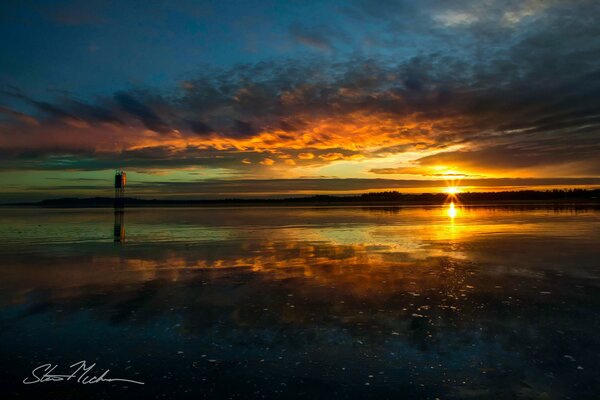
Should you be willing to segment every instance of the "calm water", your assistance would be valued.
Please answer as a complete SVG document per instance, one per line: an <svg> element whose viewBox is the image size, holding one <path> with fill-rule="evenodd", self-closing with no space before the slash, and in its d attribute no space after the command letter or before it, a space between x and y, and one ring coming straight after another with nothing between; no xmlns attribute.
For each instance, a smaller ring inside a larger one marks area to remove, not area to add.
<svg viewBox="0 0 600 400"><path fill-rule="evenodd" d="M128 209L123 217L108 209L76 210L0 209L0 351L2 388L7 397L70 398L192 398L416 398L445 399L486 398L561 399L600 398L600 210L592 208L496 207L457 208L456 218L450 218L447 209L435 207L379 208L302 208ZM144 386L112 382L83 386L70 381L24 385L20 382L39 364L54 363L66 372L69 365L81 359L110 370L110 376L144 381Z"/></svg>

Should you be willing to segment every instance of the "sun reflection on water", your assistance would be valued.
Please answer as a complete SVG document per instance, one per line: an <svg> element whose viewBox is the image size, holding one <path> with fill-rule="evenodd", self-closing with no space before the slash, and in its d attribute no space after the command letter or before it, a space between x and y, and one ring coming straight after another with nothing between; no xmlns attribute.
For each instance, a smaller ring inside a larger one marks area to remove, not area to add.
<svg viewBox="0 0 600 400"><path fill-rule="evenodd" d="M453 219L457 216L458 212L458 210L455 206L454 202L451 202L448 206L447 210L446 211L449 218Z"/></svg>

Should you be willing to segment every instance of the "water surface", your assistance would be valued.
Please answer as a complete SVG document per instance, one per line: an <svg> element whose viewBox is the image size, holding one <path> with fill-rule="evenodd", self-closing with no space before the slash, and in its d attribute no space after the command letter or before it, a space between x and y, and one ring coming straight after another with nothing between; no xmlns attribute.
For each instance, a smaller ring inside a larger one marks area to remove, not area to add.
<svg viewBox="0 0 600 400"><path fill-rule="evenodd" d="M339 398L519 398L528 399L597 398L600 393L599 369L600 337L600 212L597 208L524 206L516 207L458 207L453 219L445 207L193 208L130 209L118 216L109 209L0 209L0 332L3 388L12 397L45 396L67 398L119 398ZM35 366L50 362L65 367L81 359L96 363L115 376L145 381L144 386L103 383L84 387L68 381L25 386L21 382Z"/></svg>

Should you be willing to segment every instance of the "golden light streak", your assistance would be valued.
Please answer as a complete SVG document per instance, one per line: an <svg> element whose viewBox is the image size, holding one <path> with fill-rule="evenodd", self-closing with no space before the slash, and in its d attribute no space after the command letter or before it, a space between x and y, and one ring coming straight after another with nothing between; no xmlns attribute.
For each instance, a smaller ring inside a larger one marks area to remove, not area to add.
<svg viewBox="0 0 600 400"><path fill-rule="evenodd" d="M455 206L454 202L451 202L448 206L447 210L446 211L449 218L453 219L457 216L458 212L457 208Z"/></svg>

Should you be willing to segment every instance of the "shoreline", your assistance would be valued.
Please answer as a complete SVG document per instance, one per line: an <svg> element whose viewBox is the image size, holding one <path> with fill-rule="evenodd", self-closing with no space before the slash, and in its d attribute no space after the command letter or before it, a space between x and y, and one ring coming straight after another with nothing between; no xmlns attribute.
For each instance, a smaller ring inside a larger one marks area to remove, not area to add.
<svg viewBox="0 0 600 400"><path fill-rule="evenodd" d="M358 202L348 201L346 202L233 202L179 203L175 204L158 202L147 204L126 204L125 209L164 208L260 208L268 207L287 208L303 208L308 207L312 208L343 207L371 207L375 208L398 207L441 207L450 203L452 201L440 202L399 202L395 201L381 202ZM564 207L600 207L600 200L512 200L478 201L464 202L459 200L453 202L459 207L490 207L499 206L506 207L525 206ZM31 203L27 204L0 204L0 208L8 209L13 208L74 209L114 209L114 205L102 204L44 204Z"/></svg>
<svg viewBox="0 0 600 400"><path fill-rule="evenodd" d="M554 205L600 205L600 189L587 190L583 189L568 189L564 190L540 191L531 190L500 192L463 192L454 194L444 193L402 193L395 191L365 193L358 195L316 195L300 197L274 198L232 198L210 199L146 199L131 197L119 198L119 208L178 207L256 207L333 206L433 206L446 204L452 202L463 205L537 205L541 204ZM115 197L96 197L82 198L72 197L66 198L47 199L35 202L17 202L0 204L0 207L78 208L116 208Z"/></svg>

